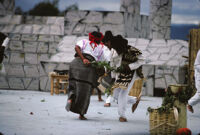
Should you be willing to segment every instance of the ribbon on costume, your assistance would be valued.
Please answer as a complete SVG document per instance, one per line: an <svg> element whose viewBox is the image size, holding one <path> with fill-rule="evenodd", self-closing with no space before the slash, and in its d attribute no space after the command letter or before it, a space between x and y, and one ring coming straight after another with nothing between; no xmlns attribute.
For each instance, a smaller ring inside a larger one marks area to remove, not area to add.
<svg viewBox="0 0 200 135"><path fill-rule="evenodd" d="M93 42L94 43L94 47L91 47L94 49L96 49L94 48L98 46L99 45L95 42L100 42L101 46L102 45L104 44L101 42L103 38L104 37L102 33L100 31L101 37L96 37L93 35L91 34L93 33L89 33L90 46Z"/></svg>

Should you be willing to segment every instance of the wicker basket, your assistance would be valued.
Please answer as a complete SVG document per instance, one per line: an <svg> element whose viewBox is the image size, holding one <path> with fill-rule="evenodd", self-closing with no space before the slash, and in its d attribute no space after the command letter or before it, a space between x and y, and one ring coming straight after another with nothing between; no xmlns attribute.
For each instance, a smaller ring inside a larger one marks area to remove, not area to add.
<svg viewBox="0 0 200 135"><path fill-rule="evenodd" d="M135 80L134 84L129 93L130 96L140 97L138 96L141 94L143 82L144 79L137 79L139 80Z"/></svg>
<svg viewBox="0 0 200 135"><path fill-rule="evenodd" d="M177 109L171 109L169 113L159 113L157 109L152 109L152 111L151 111L149 116L150 120L150 134L153 135L172 135L176 132L178 120L178 113Z"/></svg>
<svg viewBox="0 0 200 135"><path fill-rule="evenodd" d="M185 84L171 84L170 87L173 94L175 94L182 90L184 90L185 91L187 87L187 85Z"/></svg>

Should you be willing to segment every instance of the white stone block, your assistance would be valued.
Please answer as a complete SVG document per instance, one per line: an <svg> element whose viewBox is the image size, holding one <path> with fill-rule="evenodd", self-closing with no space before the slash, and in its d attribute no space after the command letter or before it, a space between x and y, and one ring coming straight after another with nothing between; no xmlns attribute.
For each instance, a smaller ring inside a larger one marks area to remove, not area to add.
<svg viewBox="0 0 200 135"><path fill-rule="evenodd" d="M46 35L50 34L50 26L47 25L43 25L39 32L39 34L43 34Z"/></svg>
<svg viewBox="0 0 200 135"><path fill-rule="evenodd" d="M119 25L105 24L100 27L100 31L103 33L106 33L104 32L108 30L112 31L113 35L120 35L124 36L125 34L124 29L124 25L123 24Z"/></svg>
<svg viewBox="0 0 200 135"><path fill-rule="evenodd" d="M174 60L169 60L167 63L168 66L179 66L179 61L176 59L172 59Z"/></svg>
<svg viewBox="0 0 200 135"><path fill-rule="evenodd" d="M54 36L52 35L39 35L38 41L49 42L54 42Z"/></svg>
<svg viewBox="0 0 200 135"><path fill-rule="evenodd" d="M58 25L53 25L51 26L50 27L50 34L55 35L63 35L64 33L63 34L64 30L61 29L65 27L62 27Z"/></svg>
<svg viewBox="0 0 200 135"><path fill-rule="evenodd" d="M47 21L46 24L49 25L54 25L56 22L57 17L47 17Z"/></svg>
<svg viewBox="0 0 200 135"><path fill-rule="evenodd" d="M13 53L15 52L11 53L10 58L10 63L19 63L24 64L24 60L25 58L24 53Z"/></svg>
<svg viewBox="0 0 200 135"><path fill-rule="evenodd" d="M166 54L162 54L162 52L158 60L169 61L172 57L172 55Z"/></svg>
<svg viewBox="0 0 200 135"><path fill-rule="evenodd" d="M170 47L164 47L160 48L157 48L159 49L155 52L163 54L164 53L170 53L171 49Z"/></svg>
<svg viewBox="0 0 200 135"><path fill-rule="evenodd" d="M40 86L39 82L39 78L32 78L32 81L31 81L29 86L26 88L29 90L39 90L39 84Z"/></svg>
<svg viewBox="0 0 200 135"><path fill-rule="evenodd" d="M7 24L9 25L5 25L3 29L2 28L1 32L6 33L12 33L13 29L14 31L15 25L11 24L12 25Z"/></svg>
<svg viewBox="0 0 200 135"><path fill-rule="evenodd" d="M87 34L94 31L98 31L99 26L100 27L99 23L98 25L88 24L90 25L87 25L86 24L85 29L84 33Z"/></svg>
<svg viewBox="0 0 200 135"><path fill-rule="evenodd" d="M39 73L38 66L34 65L24 65L25 76L28 77L39 77Z"/></svg>
<svg viewBox="0 0 200 135"><path fill-rule="evenodd" d="M66 21L78 22L79 21L84 18L85 18L85 17L87 13L86 11L67 11L66 15L65 16Z"/></svg>
<svg viewBox="0 0 200 135"><path fill-rule="evenodd" d="M29 34L24 34L21 36L21 40L24 41L36 41L38 37L37 35Z"/></svg>
<svg viewBox="0 0 200 135"><path fill-rule="evenodd" d="M167 40L167 46L173 46L177 44L179 43L175 40Z"/></svg>
<svg viewBox="0 0 200 135"><path fill-rule="evenodd" d="M85 27L87 25L83 24L78 24L74 29L72 33L73 34L77 34L82 35L83 31L84 33Z"/></svg>
<svg viewBox="0 0 200 135"><path fill-rule="evenodd" d="M1 76L0 77L0 87L1 89L5 89L9 88L9 86L6 78Z"/></svg>
<svg viewBox="0 0 200 135"><path fill-rule="evenodd" d="M162 65L166 64L166 61L156 60L152 60L151 62L151 59L147 59L149 60L148 65Z"/></svg>
<svg viewBox="0 0 200 135"><path fill-rule="evenodd" d="M8 76L15 76L20 77L24 77L25 73L24 75L23 65L17 64L12 64L9 66L8 73L7 72Z"/></svg>
<svg viewBox="0 0 200 135"><path fill-rule="evenodd" d="M85 20L81 21L84 23L100 24L102 23L103 19L103 13L100 12L90 11L88 15L86 16Z"/></svg>
<svg viewBox="0 0 200 135"><path fill-rule="evenodd" d="M23 29L23 25L15 25L14 30L13 28L12 33L21 33L22 29Z"/></svg>
<svg viewBox="0 0 200 135"><path fill-rule="evenodd" d="M8 79L9 85L11 89L20 89L20 90L24 89L24 87L23 83L22 78L13 77L9 77Z"/></svg>
<svg viewBox="0 0 200 135"><path fill-rule="evenodd" d="M172 76L174 75L166 75L164 76L167 84L166 86L168 86L172 84L177 84L179 82L177 81L176 81L174 77Z"/></svg>
<svg viewBox="0 0 200 135"><path fill-rule="evenodd" d="M163 39L154 39L150 42L149 46L152 47L166 47L166 41Z"/></svg>
<svg viewBox="0 0 200 135"><path fill-rule="evenodd" d="M46 42L39 42L38 44L37 53L47 53L48 52L49 44Z"/></svg>
<svg viewBox="0 0 200 135"><path fill-rule="evenodd" d="M33 78L22 78L24 85L25 89L27 89L30 84L30 83L32 79Z"/></svg>
<svg viewBox="0 0 200 135"><path fill-rule="evenodd" d="M12 41L12 39L9 43L9 48L13 51L23 51L23 49L22 42L20 41Z"/></svg>
<svg viewBox="0 0 200 135"><path fill-rule="evenodd" d="M174 54L178 53L181 48L181 46L179 45L173 45L171 48L170 54Z"/></svg>
<svg viewBox="0 0 200 135"><path fill-rule="evenodd" d="M33 34L40 34L40 32L43 27L43 25L33 24Z"/></svg>
<svg viewBox="0 0 200 135"><path fill-rule="evenodd" d="M31 25L24 25L24 27L22 29L21 33L26 34L32 34L33 26Z"/></svg>
<svg viewBox="0 0 200 135"><path fill-rule="evenodd" d="M19 34L9 34L10 41L11 40L20 40L21 39L21 35Z"/></svg>
<svg viewBox="0 0 200 135"><path fill-rule="evenodd" d="M0 24L9 24L11 19L12 19L12 15L6 15L2 17L0 17Z"/></svg>
<svg viewBox="0 0 200 135"><path fill-rule="evenodd" d="M38 63L40 63L40 61L48 61L50 59L48 54L38 54Z"/></svg>
<svg viewBox="0 0 200 135"><path fill-rule="evenodd" d="M14 24L20 24L22 20L22 16L20 15L13 15L9 23Z"/></svg>
<svg viewBox="0 0 200 135"><path fill-rule="evenodd" d="M147 39L142 38L138 38L136 44L136 46L148 46L149 44L149 40Z"/></svg>
<svg viewBox="0 0 200 135"><path fill-rule="evenodd" d="M30 53L26 53L25 56L25 63L30 64L38 64L38 61L37 54Z"/></svg>
<svg viewBox="0 0 200 135"><path fill-rule="evenodd" d="M24 43L24 52L32 52L36 53L37 52L38 42L34 42L28 41L30 42L26 41Z"/></svg>
<svg viewBox="0 0 200 135"><path fill-rule="evenodd" d="M155 79L155 88L163 88L163 89L167 88L167 85L164 78L157 78L159 79Z"/></svg>
<svg viewBox="0 0 200 135"><path fill-rule="evenodd" d="M120 12L110 12L112 13L108 13L104 18L104 23L113 24L123 24L124 22L123 14Z"/></svg>
<svg viewBox="0 0 200 135"><path fill-rule="evenodd" d="M187 48L189 48L189 43L187 41L181 40L176 40L178 43L179 44Z"/></svg>
<svg viewBox="0 0 200 135"><path fill-rule="evenodd" d="M53 54L57 53L57 49L56 49L58 44L54 42L50 42L49 45L49 53L53 53Z"/></svg>
<svg viewBox="0 0 200 135"><path fill-rule="evenodd" d="M47 90L46 89L47 83L49 78L47 77L40 77L40 89L43 91Z"/></svg>

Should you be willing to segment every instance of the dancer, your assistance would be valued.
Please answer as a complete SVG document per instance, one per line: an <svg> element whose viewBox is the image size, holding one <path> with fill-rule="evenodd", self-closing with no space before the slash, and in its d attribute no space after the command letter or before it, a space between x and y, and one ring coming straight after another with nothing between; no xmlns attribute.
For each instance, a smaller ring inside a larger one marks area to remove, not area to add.
<svg viewBox="0 0 200 135"><path fill-rule="evenodd" d="M141 65L144 64L144 61L138 59L140 56L141 58L142 53L137 49L128 45L128 41L121 36L122 35L116 35L118 36L114 36L110 41L111 45L111 48L115 50L117 52L113 54L110 62L111 67L123 67L123 69L120 73L112 72L112 78L115 78L115 83L113 88L114 88L113 98L117 100L118 104L118 108L119 120L121 122L126 122L127 120L125 115L127 102L128 103L130 103L134 105L137 101L138 104L139 99L135 98L137 97L129 96L128 94L133 85L135 80L139 78L143 78L142 70L140 69L142 69Z"/></svg>
<svg viewBox="0 0 200 135"><path fill-rule="evenodd" d="M199 50L196 57L194 65L195 75L194 73L195 79L195 86L197 90L195 94L188 102L188 103L187 107L189 111L193 113L194 111L193 106L200 102L200 50Z"/></svg>
<svg viewBox="0 0 200 135"><path fill-rule="evenodd" d="M98 76L95 68L91 66L91 62L94 61L108 61L109 51L105 51L108 50L107 47L102 44L103 35L101 33L97 32L91 32L93 33L89 33L89 40L85 39L78 41L75 47L76 54L75 55L75 59L70 63L69 74L69 87L68 98L66 106L66 110L69 111L79 114L79 118L80 120L84 120L88 119L84 116L87 112L90 101L90 97L93 89L97 87L97 82Z"/></svg>
<svg viewBox="0 0 200 135"><path fill-rule="evenodd" d="M4 53L5 49L9 42L9 38L8 38L6 34L5 36L5 34L0 32L0 73L4 74L5 72L4 66L2 62L3 62L4 57L6 57L6 55Z"/></svg>

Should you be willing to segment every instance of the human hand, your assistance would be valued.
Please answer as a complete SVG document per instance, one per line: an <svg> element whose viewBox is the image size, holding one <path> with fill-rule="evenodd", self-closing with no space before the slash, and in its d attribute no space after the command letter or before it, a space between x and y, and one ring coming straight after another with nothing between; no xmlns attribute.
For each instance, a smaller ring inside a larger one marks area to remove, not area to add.
<svg viewBox="0 0 200 135"><path fill-rule="evenodd" d="M90 63L90 61L89 60L84 58L83 61L83 62L85 65L89 65Z"/></svg>

